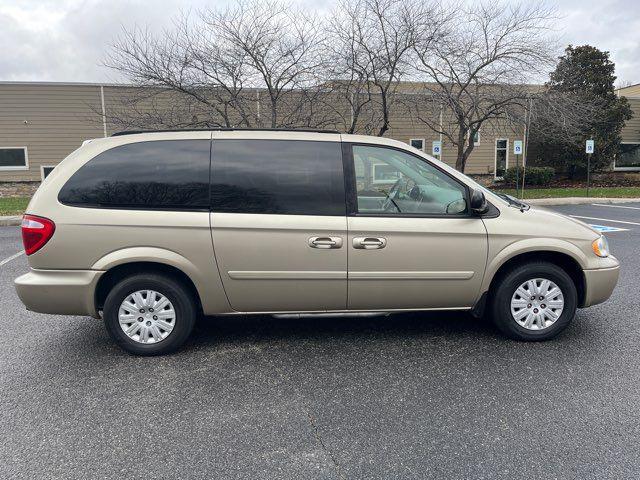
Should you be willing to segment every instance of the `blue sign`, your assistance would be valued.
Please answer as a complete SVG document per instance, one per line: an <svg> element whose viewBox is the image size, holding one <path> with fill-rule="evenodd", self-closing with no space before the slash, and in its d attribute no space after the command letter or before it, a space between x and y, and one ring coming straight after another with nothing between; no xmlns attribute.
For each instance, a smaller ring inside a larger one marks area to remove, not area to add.
<svg viewBox="0 0 640 480"><path fill-rule="evenodd" d="M587 140L586 143L586 153L589 154L593 154L594 152L594 140Z"/></svg>
<svg viewBox="0 0 640 480"><path fill-rule="evenodd" d="M607 226L599 225L593 225L593 224L589 226L593 228L596 230L601 233L612 232L623 231L627 231L627 229L620 228L616 227Z"/></svg>
<svg viewBox="0 0 640 480"><path fill-rule="evenodd" d="M441 154L442 146L442 142L440 141L433 141L432 146L432 153L434 156L438 156Z"/></svg>

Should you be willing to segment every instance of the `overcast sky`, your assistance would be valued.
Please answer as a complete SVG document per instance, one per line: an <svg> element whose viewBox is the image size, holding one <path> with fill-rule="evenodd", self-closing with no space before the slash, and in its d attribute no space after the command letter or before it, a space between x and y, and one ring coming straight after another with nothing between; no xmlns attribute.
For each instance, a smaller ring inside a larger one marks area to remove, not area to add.
<svg viewBox="0 0 640 480"><path fill-rule="evenodd" d="M172 17L185 10L224 4L228 0L196 0L190 1L162 0L0 0L0 80L27 81L100 82L122 81L114 73L100 65L114 39L122 29L138 25L160 30L170 24ZM611 56L617 67L618 82L640 83L640 0L559 0L547 2L557 7L560 18L557 22L557 32L563 44L581 45L587 43L611 52ZM330 9L334 0L298 0L318 8Z"/></svg>

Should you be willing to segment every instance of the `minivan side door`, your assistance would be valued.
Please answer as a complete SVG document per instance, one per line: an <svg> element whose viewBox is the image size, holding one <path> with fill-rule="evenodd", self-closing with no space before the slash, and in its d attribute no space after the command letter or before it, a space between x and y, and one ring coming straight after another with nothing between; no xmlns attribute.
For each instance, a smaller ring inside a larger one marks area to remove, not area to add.
<svg viewBox="0 0 640 480"><path fill-rule="evenodd" d="M211 226L215 255L226 294L233 310L245 312L284 312L345 310L347 302L347 254L346 243L347 229L342 155L339 135L323 136L324 141L242 138L243 132L231 132L213 140L211 179Z"/></svg>
<svg viewBox="0 0 640 480"><path fill-rule="evenodd" d="M347 178L348 212L348 266L349 310L368 310L439 308L465 308L472 307L478 295L487 259L487 233L482 219L470 213L467 187L426 159L397 148L362 144L345 145L345 166Z"/></svg>

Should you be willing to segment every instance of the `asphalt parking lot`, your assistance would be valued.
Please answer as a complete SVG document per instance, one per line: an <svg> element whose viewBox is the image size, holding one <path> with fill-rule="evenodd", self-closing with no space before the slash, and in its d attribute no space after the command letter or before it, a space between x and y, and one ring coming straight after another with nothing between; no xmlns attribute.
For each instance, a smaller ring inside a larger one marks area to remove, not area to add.
<svg viewBox="0 0 640 480"><path fill-rule="evenodd" d="M619 286L607 303L579 311L575 322L556 340L531 345L505 340L487 323L463 314L409 314L365 318L279 319L259 317L209 319L200 323L186 348L170 357L144 358L128 356L111 343L100 321L87 318L47 316L25 311L13 288L12 280L28 268L24 255L2 263L22 248L17 227L0 227L0 479L172 478L349 479L381 478L570 479L638 478L640 458L640 203L615 206L588 205L557 207L561 212L579 216L589 223L625 229L607 234L613 252L623 264Z"/></svg>

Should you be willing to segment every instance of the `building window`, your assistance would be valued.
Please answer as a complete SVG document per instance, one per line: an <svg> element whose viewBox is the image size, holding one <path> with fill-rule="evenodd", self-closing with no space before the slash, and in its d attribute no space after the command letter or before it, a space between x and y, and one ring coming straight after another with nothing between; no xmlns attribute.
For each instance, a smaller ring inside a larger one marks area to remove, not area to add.
<svg viewBox="0 0 640 480"><path fill-rule="evenodd" d="M480 132L479 130L475 132L473 136L473 142L474 146L479 146L480 144ZM468 142L468 140L471 132L468 129L465 142L469 143Z"/></svg>
<svg viewBox="0 0 640 480"><path fill-rule="evenodd" d="M614 167L615 170L640 170L640 143L623 143L621 145L620 152L615 160Z"/></svg>
<svg viewBox="0 0 640 480"><path fill-rule="evenodd" d="M0 170L24 170L28 169L28 162L27 147L0 147Z"/></svg>
<svg viewBox="0 0 640 480"><path fill-rule="evenodd" d="M390 165L385 163L376 163L372 165L373 176L373 183L382 184L392 184L401 178L401 173L397 169Z"/></svg>
<svg viewBox="0 0 640 480"><path fill-rule="evenodd" d="M44 181L45 178L52 172L55 167L56 166L52 166L48 165L47 166L43 165L41 167L41 179Z"/></svg>
<svg viewBox="0 0 640 480"><path fill-rule="evenodd" d="M502 178L505 172L508 167L508 139L496 139L495 150L495 178Z"/></svg>
<svg viewBox="0 0 640 480"><path fill-rule="evenodd" d="M415 148L421 151L424 151L424 139L410 139L410 145Z"/></svg>

